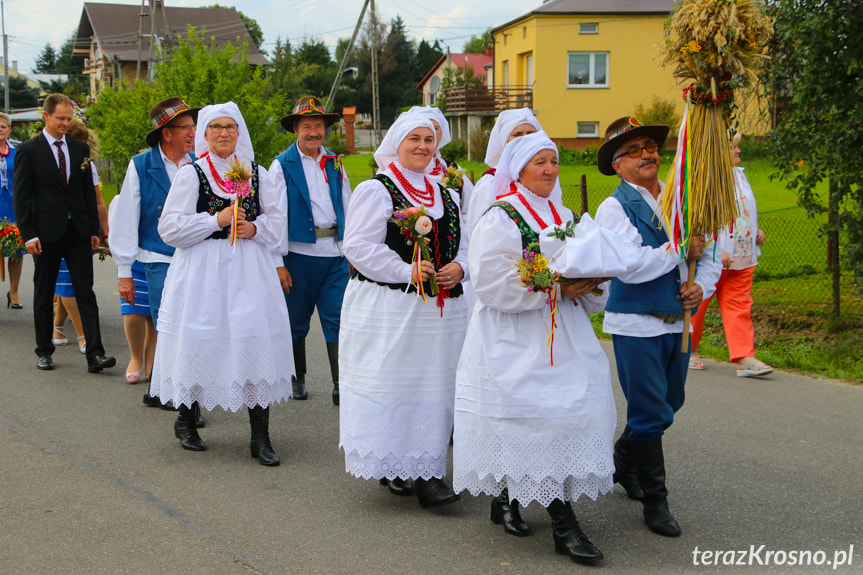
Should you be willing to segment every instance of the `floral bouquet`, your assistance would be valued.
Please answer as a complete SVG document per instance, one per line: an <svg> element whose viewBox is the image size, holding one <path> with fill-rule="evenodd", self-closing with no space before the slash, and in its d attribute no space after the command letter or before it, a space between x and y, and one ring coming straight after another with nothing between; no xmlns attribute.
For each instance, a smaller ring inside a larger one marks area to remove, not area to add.
<svg viewBox="0 0 863 575"><path fill-rule="evenodd" d="M235 245L236 240L239 203L239 198L246 198L252 195L253 191L250 182L252 175L250 168L235 156L229 162L229 169L225 175L225 191L230 194L236 194L236 198L233 204L232 224L229 239L231 245Z"/></svg>
<svg viewBox="0 0 863 575"><path fill-rule="evenodd" d="M401 232L407 241L408 245L413 245L414 251L412 262L416 269L418 293L425 299L425 294L421 277L420 264L421 260L432 261L428 246L431 240L426 236L433 228L432 220L426 213L424 207L411 207L395 211L390 221L398 226ZM432 275L429 279L430 289L430 295L434 296L438 294L439 288L435 278Z"/></svg>
<svg viewBox="0 0 863 575"><path fill-rule="evenodd" d="M5 281L5 262L2 257L9 257L10 261L18 261L21 257L21 252L25 249L20 237L20 232L16 224L15 225L4 218L0 220L0 281Z"/></svg>
<svg viewBox="0 0 863 575"><path fill-rule="evenodd" d="M448 166L445 172L442 183L447 189L460 190L463 188L464 178L465 171L454 164L453 165Z"/></svg>
<svg viewBox="0 0 863 575"><path fill-rule="evenodd" d="M552 366L553 364L553 347L554 331L556 326L557 292L554 288L554 282L560 282L560 275L550 270L548 257L541 254L538 242L531 242L523 251L523 258L516 263L516 267L519 271L520 279L529 292L545 292L548 297L547 302L550 308L549 319L550 326L547 330L548 338L547 348Z"/></svg>

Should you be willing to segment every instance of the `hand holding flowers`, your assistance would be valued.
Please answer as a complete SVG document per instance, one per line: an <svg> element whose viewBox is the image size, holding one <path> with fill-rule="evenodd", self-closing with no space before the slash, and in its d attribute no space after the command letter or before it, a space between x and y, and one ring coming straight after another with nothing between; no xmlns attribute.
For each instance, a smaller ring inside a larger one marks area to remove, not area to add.
<svg viewBox="0 0 863 575"><path fill-rule="evenodd" d="M414 246L412 280L415 284L420 295L425 298L423 281L428 280L430 287L430 296L438 295L438 284L434 276L434 270L428 246L431 240L426 236L432 231L433 225L432 220L426 213L424 207L412 207L394 211L390 221L398 226L401 232L406 239L408 244Z"/></svg>

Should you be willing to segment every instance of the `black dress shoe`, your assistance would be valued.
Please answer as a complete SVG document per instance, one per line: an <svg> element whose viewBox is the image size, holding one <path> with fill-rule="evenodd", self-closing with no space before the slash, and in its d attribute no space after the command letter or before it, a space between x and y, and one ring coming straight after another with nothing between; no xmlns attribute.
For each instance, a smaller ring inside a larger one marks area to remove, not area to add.
<svg viewBox="0 0 863 575"><path fill-rule="evenodd" d="M91 358L88 358L88 372L95 373L100 371L106 368L110 368L116 366L116 360L114 357L102 355L97 355Z"/></svg>
<svg viewBox="0 0 863 575"><path fill-rule="evenodd" d="M39 357L37 364L37 369L42 370L54 370L54 363L51 354L47 354Z"/></svg>
<svg viewBox="0 0 863 575"><path fill-rule="evenodd" d="M433 477L427 480L421 478L415 479L415 489L420 505L425 508L443 506L454 502L460 500L460 495L456 494L452 489L445 484L441 478Z"/></svg>
<svg viewBox="0 0 863 575"><path fill-rule="evenodd" d="M404 480L398 477L391 480L387 478L381 478L379 481L382 486L387 486L391 494L399 496L408 496L413 495L413 488L409 480Z"/></svg>

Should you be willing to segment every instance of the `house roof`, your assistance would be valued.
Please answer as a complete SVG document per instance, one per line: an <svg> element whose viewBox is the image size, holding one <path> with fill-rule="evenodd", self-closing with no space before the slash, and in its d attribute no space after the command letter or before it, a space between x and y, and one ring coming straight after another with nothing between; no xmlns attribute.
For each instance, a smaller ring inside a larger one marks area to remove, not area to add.
<svg viewBox="0 0 863 575"><path fill-rule="evenodd" d="M456 65L460 67L469 66L473 71L475 76L482 79L487 76L487 68L493 64L493 57L489 54L481 54L466 53L462 54L444 54L432 67L417 85L417 89L422 89L422 87L431 77L444 63L448 58Z"/></svg>
<svg viewBox="0 0 863 575"><path fill-rule="evenodd" d="M108 4L85 2L75 40L74 56L83 57L89 54L91 36L95 37L104 56L111 60L116 55L120 62L136 61L138 57L138 27L143 23L141 47L141 55L149 55L151 22L149 16L141 17L141 6L132 4ZM170 34L173 38L172 45L177 45L177 37L186 37L187 26L206 27L207 37L215 37L216 44L236 43L238 37L249 43L249 63L258 65L270 63L259 51L249 35L244 23L234 8L187 8L166 6L164 10ZM164 44L165 28L161 7L154 10L152 26L154 32Z"/></svg>
<svg viewBox="0 0 863 575"><path fill-rule="evenodd" d="M521 16L493 29L492 33L532 16L599 14L661 15L668 15L672 11L674 0L552 0L543 4L537 8Z"/></svg>

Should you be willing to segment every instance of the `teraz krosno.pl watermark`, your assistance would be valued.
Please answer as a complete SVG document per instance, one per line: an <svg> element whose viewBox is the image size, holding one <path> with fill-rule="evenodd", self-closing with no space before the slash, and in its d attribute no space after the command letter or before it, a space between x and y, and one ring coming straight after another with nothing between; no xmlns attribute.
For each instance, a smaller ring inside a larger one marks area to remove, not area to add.
<svg viewBox="0 0 863 575"><path fill-rule="evenodd" d="M852 565L855 545L851 544L848 550L835 550L831 552L820 550L815 551L795 550L779 550L767 549L766 545L755 546L751 545L748 550L702 550L697 547L692 551L694 566L784 566L795 567L822 566L836 568Z"/></svg>

